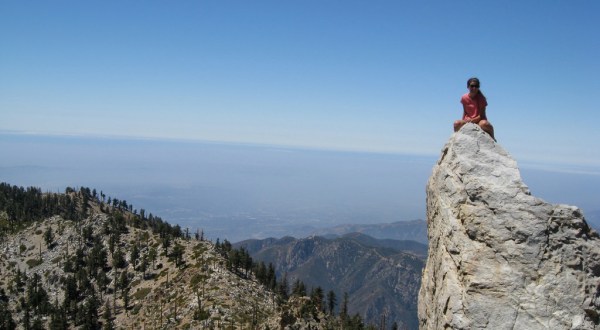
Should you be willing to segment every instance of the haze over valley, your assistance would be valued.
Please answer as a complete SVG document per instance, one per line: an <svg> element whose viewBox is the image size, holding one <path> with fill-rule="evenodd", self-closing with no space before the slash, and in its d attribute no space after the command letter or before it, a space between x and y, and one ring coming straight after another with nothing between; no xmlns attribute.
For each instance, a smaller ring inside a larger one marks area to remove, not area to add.
<svg viewBox="0 0 600 330"><path fill-rule="evenodd" d="M287 235L301 238L317 232L321 229L346 224L372 224L424 219L425 197L424 187L437 156L426 156L348 152L268 146L181 141L100 138L69 136L46 136L3 133L0 140L0 179L11 184L40 187L45 191L63 192L66 186L86 186L101 190L108 196L120 196L138 208L142 208L184 228L204 230L208 239L225 238L233 242L251 238L283 237ZM600 175L592 172L539 169L521 165L525 182L536 195L549 201L577 205L583 209L589 221L597 228L600 191Z"/></svg>

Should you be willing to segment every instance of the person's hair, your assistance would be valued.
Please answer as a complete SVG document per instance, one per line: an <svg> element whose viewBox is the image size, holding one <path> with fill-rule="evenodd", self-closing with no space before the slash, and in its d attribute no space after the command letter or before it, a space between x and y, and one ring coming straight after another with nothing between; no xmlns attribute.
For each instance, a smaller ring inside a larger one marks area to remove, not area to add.
<svg viewBox="0 0 600 330"><path fill-rule="evenodd" d="M476 83L478 86L481 86L479 79L476 77L472 77L468 79L467 84L467 88L469 87L472 82ZM484 96L480 88L480 87L478 89L478 93Z"/></svg>

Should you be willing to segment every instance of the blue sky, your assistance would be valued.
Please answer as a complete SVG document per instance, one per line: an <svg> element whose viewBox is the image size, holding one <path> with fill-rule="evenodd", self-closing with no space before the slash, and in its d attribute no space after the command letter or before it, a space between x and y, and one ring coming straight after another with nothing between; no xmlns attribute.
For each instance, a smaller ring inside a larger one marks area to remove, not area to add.
<svg viewBox="0 0 600 330"><path fill-rule="evenodd" d="M598 96L600 67L600 1L215 1L1 1L0 6L0 130L17 132L203 140L284 145L316 148L437 155L452 132L452 121L461 116L460 96L466 92L466 79L478 75L489 103L488 116L496 128L497 140L520 162L575 165L600 169L600 141Z"/></svg>

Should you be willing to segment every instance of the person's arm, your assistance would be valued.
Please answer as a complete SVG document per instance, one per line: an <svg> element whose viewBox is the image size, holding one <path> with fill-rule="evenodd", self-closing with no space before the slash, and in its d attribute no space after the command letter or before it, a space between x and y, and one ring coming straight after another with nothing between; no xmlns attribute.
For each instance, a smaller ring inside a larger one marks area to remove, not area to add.
<svg viewBox="0 0 600 330"><path fill-rule="evenodd" d="M486 111L486 107L483 107L480 112L478 118L477 116L478 120L478 121L483 120L487 120Z"/></svg>
<svg viewBox="0 0 600 330"><path fill-rule="evenodd" d="M481 108L479 115L473 118L469 118L464 121L474 123L476 124L480 122L479 121L483 120L487 120L486 114L486 110L485 106L482 110Z"/></svg>

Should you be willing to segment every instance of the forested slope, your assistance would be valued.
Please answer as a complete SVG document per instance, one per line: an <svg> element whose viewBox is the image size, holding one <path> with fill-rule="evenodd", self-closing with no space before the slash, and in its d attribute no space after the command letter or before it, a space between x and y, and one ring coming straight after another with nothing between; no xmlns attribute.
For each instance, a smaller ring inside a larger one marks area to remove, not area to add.
<svg viewBox="0 0 600 330"><path fill-rule="evenodd" d="M317 287L309 292L291 292L286 279L277 279L274 265L254 262L245 249L236 249L227 241L213 243L205 240L201 231L193 233L170 224L144 210L136 210L124 200L117 199L88 188L67 188L65 193L44 193L38 188L24 188L2 183L0 189L0 329L129 329L133 328L160 329L169 328L192 329L207 328L248 329L306 328L323 329L343 326L347 329L361 329L365 327L359 315L350 316L343 307L341 313L334 313L326 307L330 304Z"/></svg>

